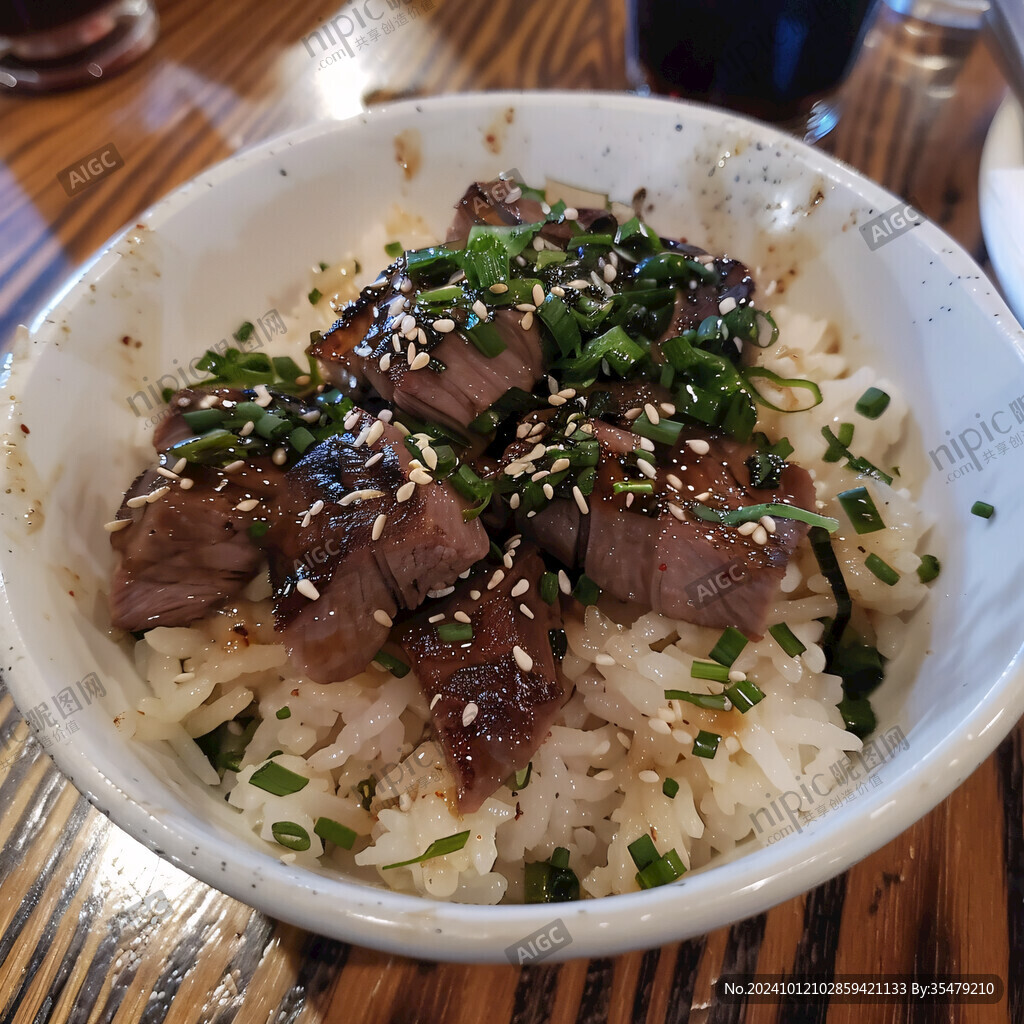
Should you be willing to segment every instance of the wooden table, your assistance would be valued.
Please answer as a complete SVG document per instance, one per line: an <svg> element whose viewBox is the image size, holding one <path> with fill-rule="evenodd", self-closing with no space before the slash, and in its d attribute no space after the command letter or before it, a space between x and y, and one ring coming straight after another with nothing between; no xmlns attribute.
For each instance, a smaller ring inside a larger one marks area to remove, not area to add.
<svg viewBox="0 0 1024 1024"><path fill-rule="evenodd" d="M1024 1021L1024 769L1020 728L962 787L920 823L839 878L768 912L694 940L618 957L553 965L476 967L416 962L321 938L269 919L160 861L91 808L53 767L0 689L0 1017L4 1021L228 1021L503 1022L814 1021ZM301 41L338 10L335 3L161 1L162 33L155 50L123 76L76 93L33 99L0 97L0 337L29 318L70 272L115 230L169 190L243 146L314 118L339 118L386 99L448 91L513 87L625 88L621 0L409 0L387 12L392 31L353 41L353 53L322 69ZM979 147L1005 85L974 37L937 32L884 11L845 90L847 111L830 145L839 156L909 198L977 255L983 254L976 203ZM975 972L1001 975L1008 992L1000 1006L828 1006L821 1000L741 1007L717 1001L712 986L720 973L739 970L814 974ZM126 163L112 178L69 200L56 172L112 141Z"/></svg>

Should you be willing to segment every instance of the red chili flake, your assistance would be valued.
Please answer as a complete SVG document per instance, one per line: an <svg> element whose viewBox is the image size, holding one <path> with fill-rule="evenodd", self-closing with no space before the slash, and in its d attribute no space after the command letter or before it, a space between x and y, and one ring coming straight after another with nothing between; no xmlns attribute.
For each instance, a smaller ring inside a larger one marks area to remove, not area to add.
<svg viewBox="0 0 1024 1024"><path fill-rule="evenodd" d="M299 696L299 690L298 688L291 690L291 695L296 697Z"/></svg>
<svg viewBox="0 0 1024 1024"><path fill-rule="evenodd" d="M665 563L661 563L658 568L662 572L667 571L667 564Z"/></svg>
<svg viewBox="0 0 1024 1024"><path fill-rule="evenodd" d="M30 430L27 425L21 423L20 427L21 431L26 435L30 434Z"/></svg>

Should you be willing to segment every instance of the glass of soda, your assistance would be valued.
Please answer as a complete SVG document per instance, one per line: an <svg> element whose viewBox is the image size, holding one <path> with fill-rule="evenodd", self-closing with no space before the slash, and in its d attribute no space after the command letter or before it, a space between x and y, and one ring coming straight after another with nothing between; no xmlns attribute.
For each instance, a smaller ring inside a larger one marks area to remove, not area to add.
<svg viewBox="0 0 1024 1024"><path fill-rule="evenodd" d="M121 70L148 50L158 37L158 20L153 0L0 0L0 95L8 88L20 91L46 91L71 88L95 81Z"/></svg>
<svg viewBox="0 0 1024 1024"><path fill-rule="evenodd" d="M722 105L774 123L815 143L836 125L840 111L836 94L853 63L878 0L628 0L627 63L632 84L639 91L660 93Z"/></svg>

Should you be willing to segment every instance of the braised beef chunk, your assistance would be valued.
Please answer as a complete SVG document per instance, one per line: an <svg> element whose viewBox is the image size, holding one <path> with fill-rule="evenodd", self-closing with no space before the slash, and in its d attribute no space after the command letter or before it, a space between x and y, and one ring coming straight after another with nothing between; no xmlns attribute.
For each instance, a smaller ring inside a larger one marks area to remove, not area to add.
<svg viewBox="0 0 1024 1024"><path fill-rule="evenodd" d="M318 359L328 379L337 380L340 374L350 374L369 384L381 398L418 420L432 421L464 434L474 420L513 387L530 390L544 371L539 326L524 320L523 312L510 309L492 310L488 320L504 349L486 356L457 324L416 308L406 285L404 256L384 274L384 284L371 286L321 338L313 342L308 353ZM467 325L475 324L476 318L467 318ZM441 324L442 330L434 328L435 321Z"/></svg>
<svg viewBox="0 0 1024 1024"><path fill-rule="evenodd" d="M264 465L250 465L230 474L217 469L189 465L179 481L147 469L127 491L116 519L132 523L110 534L116 560L109 598L112 623L119 628L135 631L161 626L185 626L239 593L255 575L264 557L248 531L276 492L283 474L269 460L261 460ZM191 486L183 490L182 483L191 480Z"/></svg>
<svg viewBox="0 0 1024 1024"><path fill-rule="evenodd" d="M551 632L562 629L559 605L548 605L539 595L538 582L545 566L530 543L516 549L513 564L496 583L493 566L460 582L451 596L432 603L402 627L399 640L417 673L424 694L431 708L432 721L457 784L459 812L472 813L516 771L524 769L548 733L549 727L568 694L552 651ZM460 624L456 612L468 616L473 638L447 643L438 627ZM439 613L445 615L442 621L428 621Z"/></svg>
<svg viewBox="0 0 1024 1024"><path fill-rule="evenodd" d="M275 597L275 619L293 658L311 678L323 682L345 679L365 668L389 635L387 623L401 607L416 608L430 591L447 587L487 552L488 540L478 521L463 521L463 503L445 482L430 482L422 467L417 468L400 432L393 426L357 410L345 422L351 429L318 445L286 473L286 483L273 510L274 525L264 539L271 556L271 580ZM426 483L410 482L410 472Z"/></svg>
<svg viewBox="0 0 1024 1024"><path fill-rule="evenodd" d="M670 617L714 627L734 626L750 636L761 636L767 625L766 616L793 550L807 532L805 524L778 516L773 533L756 534L699 519L685 507L696 500L711 509L731 510L764 503L790 504L813 511L814 487L805 470L791 464L782 471L778 488L751 490L746 462L755 448L698 428L686 429L675 447L658 446L651 495L613 492L615 483L647 479L634 469L641 438L609 424L592 420L590 430L602 449L593 489L586 501L586 515L575 501L559 497L532 516L519 514L516 521L525 534L568 565L580 566L601 589L621 600L642 604ZM528 443L519 440L506 454L505 465L522 456ZM723 572L729 579L724 587L717 580Z"/></svg>

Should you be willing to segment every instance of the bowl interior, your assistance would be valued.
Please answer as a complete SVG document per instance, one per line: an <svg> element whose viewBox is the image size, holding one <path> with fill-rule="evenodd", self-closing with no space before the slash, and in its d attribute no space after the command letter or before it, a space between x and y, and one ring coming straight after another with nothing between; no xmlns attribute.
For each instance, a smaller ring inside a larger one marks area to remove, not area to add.
<svg viewBox="0 0 1024 1024"><path fill-rule="evenodd" d="M573 905L560 914L574 937L570 955L607 953L694 934L764 908L840 870L902 830L964 779L1022 712L1018 584L1024 553L1012 527L1024 459L1024 382L1019 329L974 264L936 228L924 223L872 250L859 228L897 205L895 199L825 156L764 127L708 108L628 97L487 95L402 105L340 124L316 125L231 159L159 204L91 263L18 340L4 380L5 483L0 496L1 563L10 653L5 674L20 706L71 780L128 831L187 870L239 898L313 930L404 953L467 959L501 959L505 948L553 916L545 907L451 907L286 867L253 841L240 842L233 814L190 776L170 750L127 742L117 726L143 690L127 653L108 638L104 593L112 559L103 525L143 463L156 391L246 319L293 309L313 264L355 255L370 280L404 210L403 242L442 236L464 184L514 167L530 182L552 177L629 201L643 188L646 216L657 229L742 258L760 280L779 279L787 304L838 323L847 349L900 384L914 416L905 463L937 525L928 545L942 560L942 573L878 702L882 729L899 724L909 741L878 789L786 841L699 872L669 890ZM988 522L969 514L976 498L998 509ZM399 135L408 167L395 159Z"/></svg>

